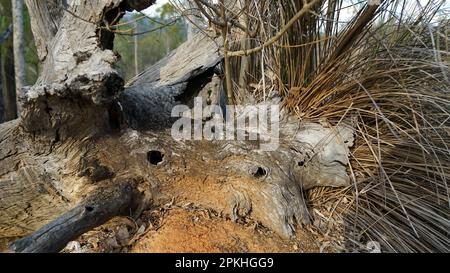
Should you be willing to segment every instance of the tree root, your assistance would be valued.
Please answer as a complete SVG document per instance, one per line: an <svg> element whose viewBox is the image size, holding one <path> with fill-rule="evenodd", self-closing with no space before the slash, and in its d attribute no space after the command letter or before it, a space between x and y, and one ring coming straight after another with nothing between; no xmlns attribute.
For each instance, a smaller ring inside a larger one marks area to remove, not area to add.
<svg viewBox="0 0 450 273"><path fill-rule="evenodd" d="M60 251L71 241L77 238L86 232L105 223L113 217L123 215L128 215L138 204L137 200L139 195L135 190L132 184L123 182L112 187L104 188L104 191L97 191L83 202L77 206L35 232L29 236L23 238L11 244L10 251L17 253L51 253Z"/></svg>

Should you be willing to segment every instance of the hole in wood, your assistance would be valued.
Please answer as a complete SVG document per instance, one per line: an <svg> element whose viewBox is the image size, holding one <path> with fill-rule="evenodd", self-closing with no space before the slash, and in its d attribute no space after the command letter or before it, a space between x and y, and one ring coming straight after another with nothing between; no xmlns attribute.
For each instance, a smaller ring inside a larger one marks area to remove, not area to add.
<svg viewBox="0 0 450 273"><path fill-rule="evenodd" d="M164 154L159 151L153 150L148 152L147 157L148 161L153 165L157 165L163 161L164 155Z"/></svg>
<svg viewBox="0 0 450 273"><path fill-rule="evenodd" d="M267 175L267 171L262 167L258 167L256 171L253 174L254 177L257 178L265 177Z"/></svg>
<svg viewBox="0 0 450 273"><path fill-rule="evenodd" d="M85 209L87 212L92 212L94 209L94 207L88 206L86 206Z"/></svg>
<svg viewBox="0 0 450 273"><path fill-rule="evenodd" d="M303 167L304 167L305 163L304 161L299 161L298 164L298 166Z"/></svg>

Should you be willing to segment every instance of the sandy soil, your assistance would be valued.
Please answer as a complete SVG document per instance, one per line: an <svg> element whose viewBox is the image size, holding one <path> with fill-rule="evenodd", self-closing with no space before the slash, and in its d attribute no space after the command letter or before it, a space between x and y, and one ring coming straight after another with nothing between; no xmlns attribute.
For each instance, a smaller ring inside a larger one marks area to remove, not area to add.
<svg viewBox="0 0 450 273"><path fill-rule="evenodd" d="M161 227L157 230L153 230L149 232L134 244L132 246L129 252L144 253L157 253L161 252L168 253L186 252L190 253L195 252L229 253L264 252L316 252L320 249L313 243L311 234L303 233L294 240L289 240L283 239L266 229L260 227L255 223L238 224L226 219L211 217L206 210L190 211L179 209L175 209L168 212L165 216Z"/></svg>
<svg viewBox="0 0 450 273"><path fill-rule="evenodd" d="M249 219L235 222L213 211L197 207L193 204L181 205L169 204L164 207L144 212L140 218L136 221L126 217L118 217L99 227L85 234L75 241L70 243L63 252L68 253L116 253L120 252L125 253L263 253L270 252L293 253L330 252L337 250L326 246L330 244L323 235L314 231L310 226L298 230L296 238L282 238L272 231ZM11 239L0 239L0 250L5 251Z"/></svg>
<svg viewBox="0 0 450 273"><path fill-rule="evenodd" d="M143 212L140 218L136 220L125 217L116 217L104 225L89 232L69 244L63 252L70 253L112 252L141 253L243 253L280 252L284 253L327 252L343 251L343 247L335 242L343 240L333 223L330 219L332 204L327 205L313 210L315 220L311 226L298 228L296 238L283 238L249 218L241 219L235 222L221 212L215 211L206 206L199 203L203 198L211 201L204 203L218 202L223 197L215 195L215 188L206 187L215 183L206 183L209 179L202 179L202 188L195 187L199 178L193 175L172 181L170 192L177 192L177 198L168 196L166 203L161 203L156 207ZM11 239L0 239L0 252L6 250ZM202 194L194 194L202 191Z"/></svg>

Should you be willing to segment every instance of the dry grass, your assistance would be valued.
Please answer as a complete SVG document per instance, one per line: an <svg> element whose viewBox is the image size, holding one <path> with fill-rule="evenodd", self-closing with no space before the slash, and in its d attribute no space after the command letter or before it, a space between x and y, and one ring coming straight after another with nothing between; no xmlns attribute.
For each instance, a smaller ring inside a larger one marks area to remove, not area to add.
<svg viewBox="0 0 450 273"><path fill-rule="evenodd" d="M431 0L422 8L412 5L412 1L384 1L380 7L369 6L364 3L354 7L360 10L349 24L339 24L340 12L346 5L347 1L325 1L306 17L299 20L277 44L260 53L248 57L247 86L242 86L238 74L234 75L237 96L243 98L250 86L260 86L255 92L257 100L265 100L268 89L275 87L284 98L285 106L293 113L306 120L325 120L333 125L342 122L350 123L356 129L357 141L351 155L351 165L348 169L354 184L346 189L320 190L319 198L314 199L314 204L319 205L326 200L334 200L336 212L344 216L345 224L345 234L348 249L359 248L369 241L380 242L383 251L396 252L450 252L450 199L448 182L450 178L450 54L448 45L450 20L432 21L443 8L444 1ZM301 0L285 1L262 1L252 14L261 14L260 20L266 21L258 37L251 40L251 44L257 45L275 33L286 22L281 18L289 18L301 8ZM242 58L234 60L235 72L240 70ZM251 45L240 42L234 45L236 49ZM417 10L410 12L414 6Z"/></svg>
<svg viewBox="0 0 450 273"><path fill-rule="evenodd" d="M233 83L236 103L252 103L265 100L276 92L284 98L284 106L303 120L327 122L334 125L343 122L351 124L355 130L357 140L351 154L349 170L353 185L344 189L315 189L311 194L313 207L332 202L330 219L336 215L344 222L344 234L347 251L364 248L367 243L373 241L380 244L383 252L450 252L450 195L448 182L450 178L450 68L449 34L450 21L447 0L430 0L423 6L412 0L383 0L380 5L368 5L368 1L323 0L297 22L275 43L252 55L232 59ZM270 0L237 0L243 9L235 19L250 27L259 26L256 37L235 29L230 50L245 50L257 47L276 35L303 6L303 0L274 1ZM357 11L349 22L343 22L343 16L348 9Z"/></svg>
<svg viewBox="0 0 450 273"><path fill-rule="evenodd" d="M438 6L415 19L407 17L400 22L382 12L378 13L357 34L351 31L352 25L338 35L335 44L312 75L299 88L289 92L285 101L287 107L305 119L325 119L332 123L343 121L350 122L356 130L357 141L352 153L350 170L354 184L349 190L340 192L337 201L344 197L351 199L351 205L338 206L336 210L345 215L347 237L350 243L349 247L361 245L368 241L375 241L381 243L383 251L402 252L417 252L450 251L450 205L448 181L450 177L450 141L449 52L446 43L449 37L443 32L449 22L442 22L441 28L431 28L428 23ZM342 49L340 42L348 39L345 35L352 35L350 45ZM371 23L382 15L386 16L382 23L372 27ZM439 36L443 43L438 47L436 43ZM337 194L333 192L324 192L323 198L327 198L327 194Z"/></svg>

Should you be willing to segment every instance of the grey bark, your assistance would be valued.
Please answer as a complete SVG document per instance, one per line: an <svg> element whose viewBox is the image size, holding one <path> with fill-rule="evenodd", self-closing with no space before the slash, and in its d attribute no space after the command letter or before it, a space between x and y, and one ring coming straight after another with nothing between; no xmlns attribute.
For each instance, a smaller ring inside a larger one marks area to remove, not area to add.
<svg viewBox="0 0 450 273"><path fill-rule="evenodd" d="M175 197L220 211L236 220L242 217L251 217L283 236L292 236L296 227L311 221L302 191L315 186L348 186L349 178L346 170L349 148L354 142L351 128L344 126L328 128L318 124L309 124L284 116L280 130L280 149L272 152L257 151L258 143L246 141L175 141L170 134L170 111L174 105L190 102L197 93L204 93L214 75L215 68L223 59L220 53L221 43L199 34L145 72L129 86L125 86L114 66L116 59L112 51L99 44L100 26L76 19L81 16L102 23L107 15L120 15L120 9L133 5L143 7L143 2L119 0L98 0L91 6L69 6L70 11L78 17L64 14L54 33L44 39L42 30L35 30L34 34L41 45L43 59L44 71L37 84L28 89L24 97L24 108L20 119L0 125L0 237L27 236L12 245L11 252L57 252L70 240L127 209L135 215L150 204L157 206ZM35 25L45 27L47 15L34 8L38 1L26 0ZM152 160L152 152L159 152L164 156L157 163ZM186 185L183 178L193 177L192 184Z"/></svg>
<svg viewBox="0 0 450 273"><path fill-rule="evenodd" d="M188 41L192 40L194 36L200 32L200 29L204 28L205 23L202 19L202 17L201 13L196 6L192 1L186 1L186 11L187 13L185 17L186 22L187 26L187 39Z"/></svg>
<svg viewBox="0 0 450 273"><path fill-rule="evenodd" d="M13 29L14 58L15 76L16 98L16 103L18 112L20 112L21 108L17 98L21 97L22 90L25 85L25 76L26 70L25 66L24 45L25 41L24 32L23 2L24 0L12 0Z"/></svg>

